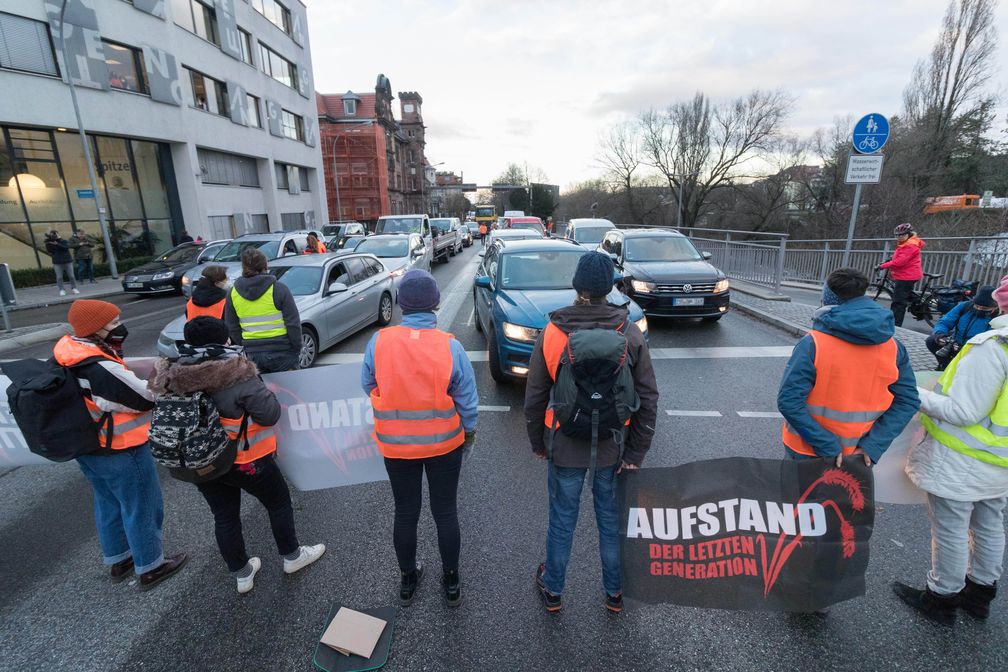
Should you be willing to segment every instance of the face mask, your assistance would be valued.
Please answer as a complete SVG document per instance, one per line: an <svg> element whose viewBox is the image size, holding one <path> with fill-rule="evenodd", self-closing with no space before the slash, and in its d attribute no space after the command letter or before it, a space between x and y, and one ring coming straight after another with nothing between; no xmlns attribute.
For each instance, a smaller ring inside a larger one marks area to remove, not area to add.
<svg viewBox="0 0 1008 672"><path fill-rule="evenodd" d="M121 348L122 344L126 339L128 335L128 330L125 324L121 324L109 331L104 340L110 345L115 348Z"/></svg>

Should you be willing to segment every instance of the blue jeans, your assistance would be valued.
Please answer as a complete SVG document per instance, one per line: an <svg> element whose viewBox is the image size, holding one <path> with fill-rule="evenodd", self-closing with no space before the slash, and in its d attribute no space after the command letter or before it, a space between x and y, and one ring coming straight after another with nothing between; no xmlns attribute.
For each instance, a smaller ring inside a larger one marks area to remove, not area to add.
<svg viewBox="0 0 1008 672"><path fill-rule="evenodd" d="M544 581L547 591L560 596L564 588L566 571L579 512L582 489L588 469L559 467L550 461L548 479L549 503L549 520ZM616 465L608 467L597 468L594 481L594 505L599 535L599 545L603 574L603 585L609 595L621 594L621 561L619 539L619 516L616 497Z"/></svg>
<svg viewBox="0 0 1008 672"><path fill-rule="evenodd" d="M299 360L300 352L282 351L258 351L252 350L245 353L256 365L261 373L269 373L296 370L300 368Z"/></svg>
<svg viewBox="0 0 1008 672"><path fill-rule="evenodd" d="M137 575L152 570L164 563L162 546L163 502L155 464L147 443L135 448L116 452L110 455L81 455L77 459L80 469L91 484L94 495L95 520L105 565L110 565L133 557Z"/></svg>
<svg viewBox="0 0 1008 672"><path fill-rule="evenodd" d="M86 259L80 259L76 260L77 268L77 279L82 282L87 276L92 284L95 282L93 267L93 259L88 258Z"/></svg>

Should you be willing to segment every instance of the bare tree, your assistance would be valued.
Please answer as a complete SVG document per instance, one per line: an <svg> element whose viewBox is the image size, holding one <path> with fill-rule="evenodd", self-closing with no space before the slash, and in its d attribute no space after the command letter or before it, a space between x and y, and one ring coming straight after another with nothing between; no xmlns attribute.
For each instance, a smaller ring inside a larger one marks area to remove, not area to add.
<svg viewBox="0 0 1008 672"><path fill-rule="evenodd" d="M612 180L623 192L627 208L633 221L638 222L642 219L636 203L634 194L635 174L641 166L640 126L632 121L623 121L613 126L601 135L598 161Z"/></svg>

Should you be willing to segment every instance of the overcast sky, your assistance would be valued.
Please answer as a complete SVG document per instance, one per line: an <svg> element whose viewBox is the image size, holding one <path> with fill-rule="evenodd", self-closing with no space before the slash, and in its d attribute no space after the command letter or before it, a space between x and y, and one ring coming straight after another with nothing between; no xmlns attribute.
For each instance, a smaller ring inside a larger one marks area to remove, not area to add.
<svg viewBox="0 0 1008 672"><path fill-rule="evenodd" d="M803 134L831 123L834 117L877 112L890 115L899 111L902 91L917 59L927 55L939 30L947 0L701 0L606 2L591 0L465 0L461 1L381 0L372 1L307 0L316 89L324 93L372 91L379 72L389 77L394 92L416 90L423 96L429 161L485 185L513 161L541 168L551 181L564 187L599 174L596 158L599 133L609 125L649 107L660 107L692 95L698 88L714 97L734 97L755 88L783 88L797 100L788 127ZM1003 44L996 55L999 71L992 83L1008 96L1008 1L997 9L997 28ZM997 124L1003 128L1006 108L1002 107Z"/></svg>

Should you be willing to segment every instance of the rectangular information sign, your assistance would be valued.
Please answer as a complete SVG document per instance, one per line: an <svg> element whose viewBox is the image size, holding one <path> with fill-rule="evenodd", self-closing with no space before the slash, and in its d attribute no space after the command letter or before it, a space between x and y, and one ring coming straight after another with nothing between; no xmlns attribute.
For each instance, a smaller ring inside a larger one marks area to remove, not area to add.
<svg viewBox="0 0 1008 672"><path fill-rule="evenodd" d="M860 155L852 154L849 158L845 179L846 184L874 184L880 181L881 174L883 163L883 155Z"/></svg>

